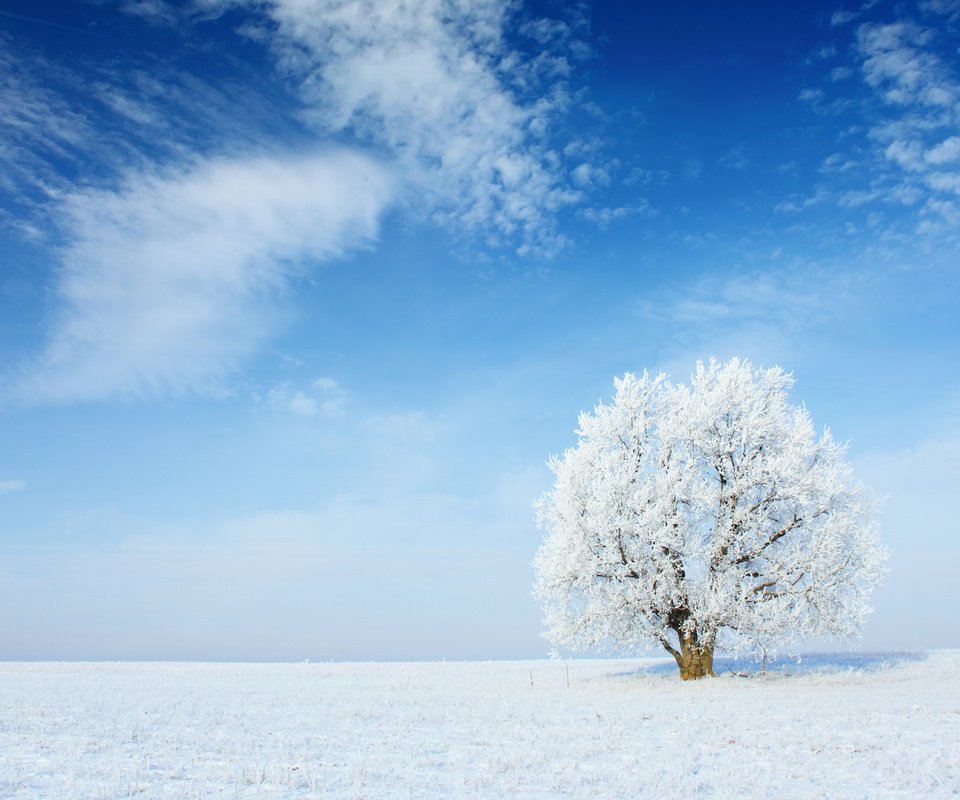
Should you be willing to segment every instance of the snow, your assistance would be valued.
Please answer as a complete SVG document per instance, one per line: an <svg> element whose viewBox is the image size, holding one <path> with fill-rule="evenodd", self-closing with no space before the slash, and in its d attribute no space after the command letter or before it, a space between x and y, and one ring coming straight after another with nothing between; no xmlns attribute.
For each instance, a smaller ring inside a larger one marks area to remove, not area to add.
<svg viewBox="0 0 960 800"><path fill-rule="evenodd" d="M960 650L929 653L816 657L774 663L763 676L739 677L729 670L716 679L682 683L671 659L476 662L270 664L152 663L0 663L0 799L71 798L624 798L655 797L848 798L947 797L960 795ZM739 671L756 667L719 658L717 668Z"/></svg>

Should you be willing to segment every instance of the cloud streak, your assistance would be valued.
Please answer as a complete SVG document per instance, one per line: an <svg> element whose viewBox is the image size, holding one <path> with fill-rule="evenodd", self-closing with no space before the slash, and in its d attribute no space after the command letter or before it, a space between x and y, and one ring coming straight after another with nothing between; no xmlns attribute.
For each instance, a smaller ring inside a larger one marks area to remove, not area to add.
<svg viewBox="0 0 960 800"><path fill-rule="evenodd" d="M352 151L337 150L296 158L210 161L185 172L162 176L133 176L120 191L92 190L69 194L63 202L64 226L69 234L55 288L59 306L45 351L14 378L12 399L31 404L100 400L112 396L165 396L218 389L220 379L253 353L274 330L276 302L299 271L301 262L333 259L375 240L380 216L392 198L392 179L380 163Z"/></svg>
<svg viewBox="0 0 960 800"><path fill-rule="evenodd" d="M561 158L549 143L552 126L571 104L567 83L572 34L568 25L556 20L546 33L543 25L523 28L538 43L539 55L531 60L510 49L503 40L513 6L501 0L467 3L450 0L385 1L372 4L351 0L274 0L265 5L276 30L273 43L283 67L298 78L308 123L326 135L350 134L391 154L410 181L420 207L426 194L431 218L482 234L497 244L513 243L519 252L549 255L566 243L555 224L555 214L582 196L569 184Z"/></svg>
<svg viewBox="0 0 960 800"><path fill-rule="evenodd" d="M49 207L78 185L110 186L128 172L153 169L156 164L185 164L216 152L222 157L264 150L268 131L281 129L286 139L297 138L294 124L283 121L283 93L267 89L250 70L238 65L233 72L243 77L211 79L196 75L174 62L160 61L146 53L122 71L107 58L67 68L50 56L0 32L0 105L6 110L0 119L0 191L17 205L31 211L30 218L40 230L57 221Z"/></svg>

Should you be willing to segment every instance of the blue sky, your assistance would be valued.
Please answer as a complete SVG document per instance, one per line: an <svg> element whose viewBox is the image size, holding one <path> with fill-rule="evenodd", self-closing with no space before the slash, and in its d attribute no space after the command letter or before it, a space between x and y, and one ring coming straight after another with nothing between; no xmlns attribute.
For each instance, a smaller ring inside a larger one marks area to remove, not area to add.
<svg viewBox="0 0 960 800"><path fill-rule="evenodd" d="M860 645L869 648L960 647L952 583L960 558L955 512L960 424L957 304L960 251L960 2L943 0L900 3L690 4L312 0L68 1L0 0L0 635L0 658L322 659L527 657L544 654L529 565L540 540L530 504L551 484L546 457L573 444L577 413L610 396L613 376L646 368L684 380L699 359L737 355L795 372L794 398L849 445L857 475L889 499L881 522L892 568Z"/></svg>

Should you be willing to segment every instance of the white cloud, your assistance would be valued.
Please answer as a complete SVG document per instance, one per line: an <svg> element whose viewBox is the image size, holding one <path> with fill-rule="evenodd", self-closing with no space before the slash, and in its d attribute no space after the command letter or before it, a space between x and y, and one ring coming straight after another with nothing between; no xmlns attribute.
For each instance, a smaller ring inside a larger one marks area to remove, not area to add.
<svg viewBox="0 0 960 800"><path fill-rule="evenodd" d="M922 213L924 217L918 225L920 233L926 235L938 235L943 233L954 232L960 229L960 209L954 201L931 199L926 204Z"/></svg>
<svg viewBox="0 0 960 800"><path fill-rule="evenodd" d="M277 27L275 46L283 65L299 78L308 122L323 133L349 133L390 151L414 185L417 205L423 208L425 192L433 218L519 245L518 251L550 254L565 243L555 226L555 213L580 199L579 193L566 184L563 166L545 138L570 102L563 67L570 52L569 37L555 25L529 26L531 34L561 43L567 50L553 53L546 49L535 59L524 58L505 45L504 32L513 7L505 0L464 3L453 0L385 0L373 4L352 0L273 0L266 9Z"/></svg>
<svg viewBox="0 0 960 800"><path fill-rule="evenodd" d="M57 309L46 350L14 378L12 394L18 401L34 403L86 401L119 395L166 395L215 389L220 378L253 353L275 326L270 301L279 297L301 262L336 258L376 237L379 215L391 197L391 180L381 165L357 153L341 150L284 160L261 158L242 161L212 161L185 172L164 176L134 176L119 191L89 190L68 195L62 204L63 224L71 239L64 250L56 287Z"/></svg>
<svg viewBox="0 0 960 800"><path fill-rule="evenodd" d="M581 187L598 186L607 186L612 182L609 173L606 169L585 162L580 164L572 170L571 176L576 184Z"/></svg>
<svg viewBox="0 0 960 800"><path fill-rule="evenodd" d="M818 88L804 88L798 94L797 99L810 105L811 110L815 113L823 115L837 115L848 110L850 103L844 99L836 99L828 101L826 92Z"/></svg>
<svg viewBox="0 0 960 800"><path fill-rule="evenodd" d="M313 382L312 388L321 395L320 408L326 416L340 416L345 412L346 393L336 380L328 378L320 378Z"/></svg>
<svg viewBox="0 0 960 800"><path fill-rule="evenodd" d="M862 61L861 68L866 81L887 104L897 107L898 116L889 123L875 126L872 134L881 141L891 135L912 140L911 144L916 147L938 129L955 130L960 118L960 88L955 73L937 52L937 38L934 31L907 20L889 24L864 24L857 30L857 45Z"/></svg>
<svg viewBox="0 0 960 800"><path fill-rule="evenodd" d="M578 210L577 217L595 223L600 229L607 229L613 222L636 216L654 216L656 213L645 199L640 198L638 203L628 206L595 208L589 207Z"/></svg>
<svg viewBox="0 0 960 800"><path fill-rule="evenodd" d="M960 173L943 173L937 172L926 175L926 181L927 185L936 190L960 195Z"/></svg>
<svg viewBox="0 0 960 800"><path fill-rule="evenodd" d="M821 171L830 173L845 172L858 166L857 162L850 159L839 153L834 153L823 160L820 167Z"/></svg>
<svg viewBox="0 0 960 800"><path fill-rule="evenodd" d="M846 10L841 10L836 12L831 16L830 23L832 27L840 27L852 21L858 17L859 13Z"/></svg>
<svg viewBox="0 0 960 800"><path fill-rule="evenodd" d="M72 164L92 133L86 116L38 77L45 74L48 81L62 77L56 65L35 55L24 52L12 38L0 33L0 105L4 110L0 118L0 190L6 190L20 202L34 199L43 202L53 195L62 182L50 161L57 160Z"/></svg>
<svg viewBox="0 0 960 800"><path fill-rule="evenodd" d="M960 126L960 75L954 55L956 48L951 25L919 16L910 17L910 8L900 7L894 20L865 22L851 28L851 64L835 69L830 78L829 95L820 88L804 89L800 97L810 101L815 112L840 108L861 113L863 124L849 127L843 137L851 146L845 153L834 153L825 159L820 170L831 177L827 193L801 201L793 199L778 205L780 211L798 212L823 200L830 200L847 209L862 209L865 216L881 210L889 215L885 240L891 248L895 239L902 246L943 247L956 243L957 235L926 212L928 200L946 200L960 191L960 138L955 134ZM855 66L866 84L866 93L855 96L851 85L836 86L836 69L847 69ZM937 2L924 10L928 13L951 14L946 4ZM843 12L843 23L851 21L853 16ZM840 90L851 96L836 98ZM858 224L846 219L848 227Z"/></svg>
<svg viewBox="0 0 960 800"><path fill-rule="evenodd" d="M725 359L735 356L750 357L755 363L770 365L776 363L794 366L804 358L823 328L828 327L839 317L854 314L861 303L859 277L854 273L836 273L801 262L793 266L783 265L772 271L747 271L729 275L717 274L674 286L644 297L636 306L636 315L652 324L650 329L658 331L658 352L664 360L657 367L673 374L686 374L696 360L709 356Z"/></svg>
<svg viewBox="0 0 960 800"><path fill-rule="evenodd" d="M835 82L845 80L853 76L853 70L847 67L837 67L831 70L830 76L831 80Z"/></svg>
<svg viewBox="0 0 960 800"><path fill-rule="evenodd" d="M0 189L39 218L41 227L50 229L57 224L50 211L52 202L77 185L94 186L115 180L126 171L142 169L145 163L180 163L210 151L234 154L262 149L265 129L296 135L284 117L289 98L274 86L267 90L258 76L235 65L232 77L213 78L191 74L172 62L155 60L144 52L140 68L122 68L108 60L84 63L82 73L63 65L50 54L38 52L27 43L0 33L0 146ZM180 12L156 0L129 6L151 15L151 20Z"/></svg>
<svg viewBox="0 0 960 800"><path fill-rule="evenodd" d="M921 144L915 141L907 142L899 140L895 140L886 148L885 153L886 157L900 166L904 169L911 171L921 171L924 167L923 149Z"/></svg>
<svg viewBox="0 0 960 800"><path fill-rule="evenodd" d="M274 408L307 417L321 414L328 417L342 416L345 412L347 394L337 381L330 378L319 378L311 383L307 389L293 389L289 383L282 384L271 389L267 395L267 402Z"/></svg>
<svg viewBox="0 0 960 800"><path fill-rule="evenodd" d="M954 162L960 160L960 136L951 136L927 151L924 157L929 164L936 165L940 165Z"/></svg>
<svg viewBox="0 0 960 800"><path fill-rule="evenodd" d="M865 24L857 30L858 47L863 59L862 66L864 77L872 87L885 87L887 99L893 102L906 102L917 97L924 88L926 81L936 69L936 61L921 48L930 41L929 32L907 20L888 24Z"/></svg>
<svg viewBox="0 0 960 800"><path fill-rule="evenodd" d="M832 195L828 189L824 186L818 186L813 195L798 201L795 200L779 202L775 207L775 211L782 213L798 213L809 208L820 204L830 199Z"/></svg>
<svg viewBox="0 0 960 800"><path fill-rule="evenodd" d="M339 256L374 237L382 208L407 198L408 209L522 254L552 255L568 242L557 226L557 213L580 200L583 190L610 182L602 168L572 176L551 139L571 100L566 83L574 61L584 55L575 10L563 21L540 20L514 25L517 8L507 0L428 0L364 3L359 0L196 0L187 8L159 0L122 0L120 11L156 22L215 16L238 6L246 13L244 31L256 27L287 73L296 77L305 120L325 137L358 142L390 162L391 181L380 163L345 151L286 158L250 158L242 154L262 151L263 132L293 124L254 88L215 84L166 66L120 73L105 64L92 66L93 82L36 55L0 45L0 100L7 110L0 127L0 188L32 207L44 224L22 227L26 230L58 229L64 240L47 348L9 380L6 398L31 403L86 401L121 395L165 395L217 389L220 379L256 350L274 328L271 306L289 283L293 261ZM289 401L299 413L331 413L339 401L305 392ZM539 43L533 58L507 45L507 31ZM85 187L105 186L77 190L57 164L73 164ZM214 160L208 152L234 154Z"/></svg>
<svg viewBox="0 0 960 800"><path fill-rule="evenodd" d="M162 0L124 0L120 7L121 12L142 17L156 23L168 24L176 21L175 9Z"/></svg>
<svg viewBox="0 0 960 800"><path fill-rule="evenodd" d="M307 397L302 391L298 391L290 398L289 405L290 410L299 415L306 416L310 416L315 415L318 411L317 401L313 398Z"/></svg>
<svg viewBox="0 0 960 800"><path fill-rule="evenodd" d="M955 71L940 55L938 37L934 31L907 20L886 24L864 24L857 30L856 45L864 78L886 103L906 107L906 115L895 120L894 131L912 130L919 134L945 126L952 127L956 122L960 97L960 88Z"/></svg>
<svg viewBox="0 0 960 800"><path fill-rule="evenodd" d="M6 480L0 481L0 494L2 494L19 491L23 490L26 486L26 483L22 480L17 479L13 480Z"/></svg>
<svg viewBox="0 0 960 800"><path fill-rule="evenodd" d="M896 184L873 190L853 191L845 193L838 198L838 204L843 207L854 208L867 205L876 201L881 201L888 204L897 204L910 207L919 207L923 200L925 193L922 188L911 182L903 181Z"/></svg>
<svg viewBox="0 0 960 800"><path fill-rule="evenodd" d="M920 0L918 6L924 11L931 13L939 14L955 18L960 15L960 0Z"/></svg>
<svg viewBox="0 0 960 800"><path fill-rule="evenodd" d="M748 323L762 321L786 328L815 324L818 319L830 318L832 307L849 301L840 279L818 274L809 268L802 271L779 270L775 272L756 272L722 277L710 276L685 285L653 305L643 305L646 314L662 317L684 326L704 326L712 329L714 322L720 318ZM831 302L824 300L828 283Z"/></svg>

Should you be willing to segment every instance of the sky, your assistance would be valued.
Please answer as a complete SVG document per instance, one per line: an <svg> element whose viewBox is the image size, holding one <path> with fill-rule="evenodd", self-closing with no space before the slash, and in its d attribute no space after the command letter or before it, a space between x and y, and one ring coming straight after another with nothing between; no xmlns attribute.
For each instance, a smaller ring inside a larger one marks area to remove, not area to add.
<svg viewBox="0 0 960 800"><path fill-rule="evenodd" d="M552 483L546 460L576 443L577 415L612 396L613 377L646 369L685 382L699 359L740 357L795 373L791 399L848 446L855 474L886 500L880 523L891 569L857 646L870 651L960 646L954 585L960 561L956 507L960 443L960 1L681 4L475 0L0 0L0 659L165 659L256 660L525 658L546 655L530 564L542 537L531 505Z"/></svg>

